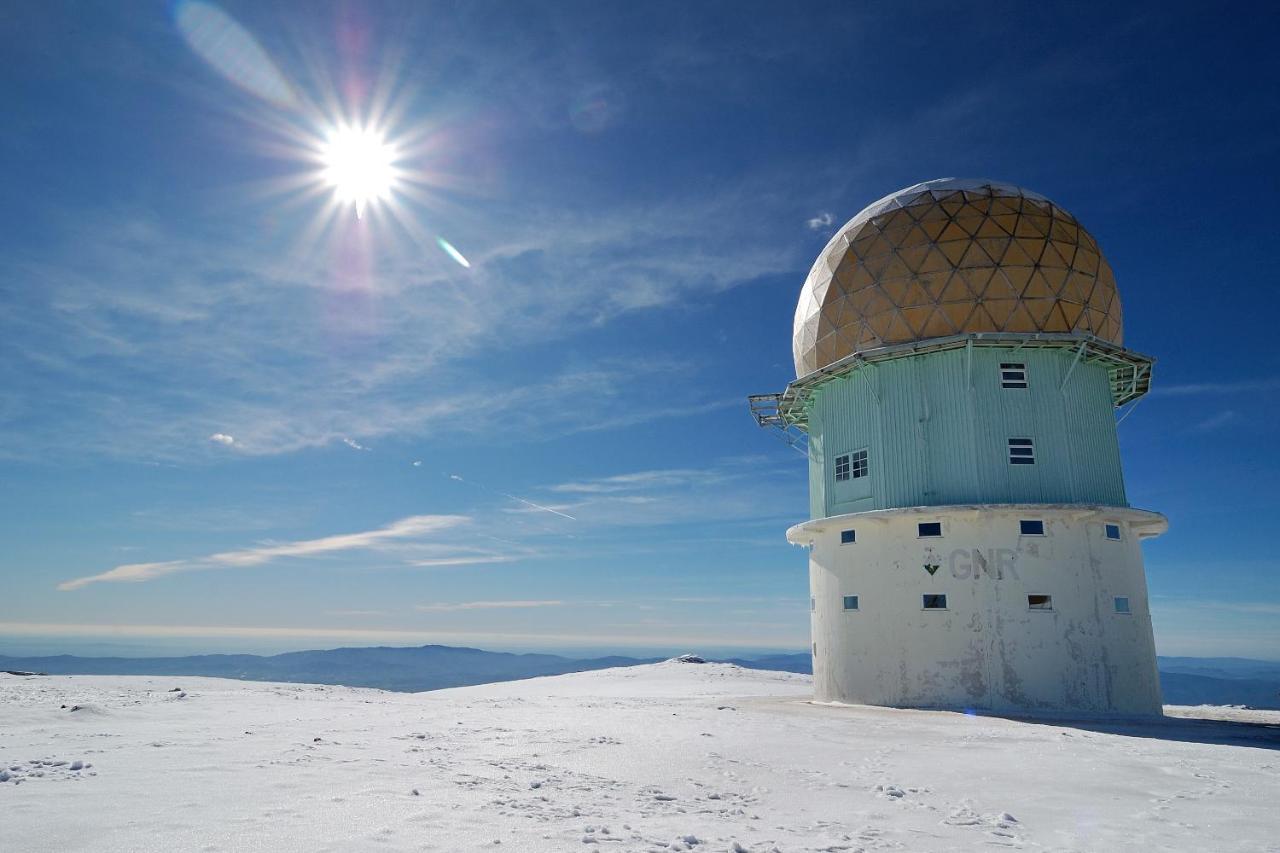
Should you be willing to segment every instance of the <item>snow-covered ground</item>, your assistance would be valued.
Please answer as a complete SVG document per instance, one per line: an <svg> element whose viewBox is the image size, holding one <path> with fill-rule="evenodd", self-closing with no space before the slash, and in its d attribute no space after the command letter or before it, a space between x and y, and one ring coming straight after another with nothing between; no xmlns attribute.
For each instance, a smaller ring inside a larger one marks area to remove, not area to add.
<svg viewBox="0 0 1280 853"><path fill-rule="evenodd" d="M413 695L325 686L146 677L0 677L0 850L186 851L545 850L763 851L1016 849L1114 851L1280 851L1280 713L1176 708L1179 719L1142 725L1040 723L949 713L812 705L805 676L671 662Z"/></svg>

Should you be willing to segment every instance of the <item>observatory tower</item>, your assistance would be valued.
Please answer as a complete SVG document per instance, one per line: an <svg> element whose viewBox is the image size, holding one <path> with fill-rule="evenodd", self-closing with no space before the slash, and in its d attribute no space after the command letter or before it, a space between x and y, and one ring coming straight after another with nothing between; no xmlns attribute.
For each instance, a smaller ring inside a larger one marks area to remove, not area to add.
<svg viewBox="0 0 1280 853"><path fill-rule="evenodd" d="M916 184L870 205L839 230L819 255L803 285L794 320L793 349L797 378L784 392L750 398L760 424L781 429L796 445L808 444L811 519L788 530L788 541L809 547L815 699L877 705L1105 714L1160 714L1161 700L1140 541L1166 531L1164 516L1127 505L1117 438L1117 412L1149 389L1153 359L1124 348L1120 301L1111 269L1091 235L1065 210L1031 191L987 181L945 179Z"/></svg>

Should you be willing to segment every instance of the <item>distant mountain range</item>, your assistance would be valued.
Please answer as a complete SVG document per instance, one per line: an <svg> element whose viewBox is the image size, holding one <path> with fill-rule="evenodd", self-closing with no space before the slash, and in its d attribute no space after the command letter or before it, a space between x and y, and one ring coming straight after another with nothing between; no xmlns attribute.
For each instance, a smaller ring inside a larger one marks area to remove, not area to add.
<svg viewBox="0 0 1280 853"><path fill-rule="evenodd" d="M291 652L268 656L243 654L145 658L57 656L41 657L0 657L0 670L63 674L199 676L231 678L247 680L332 684L410 692L456 687L654 662L627 657L576 659L546 654L509 654L469 648L429 645L420 647L370 647Z"/></svg>
<svg viewBox="0 0 1280 853"><path fill-rule="evenodd" d="M514 654L429 644L421 647L370 647L292 652L268 656L242 654L144 658L56 656L36 657L0 657L0 671L58 674L204 676L249 680L331 684L414 692L649 663L657 659L619 656L579 659L547 654ZM1238 658L1159 657L1158 662L1166 704L1245 705L1254 708L1280 710L1280 663ZM777 670L808 674L812 671L808 653L720 659L750 669Z"/></svg>
<svg viewBox="0 0 1280 853"><path fill-rule="evenodd" d="M1165 702L1171 704L1195 705L1199 704L1240 705L1261 709L1280 709L1280 663L1238 658L1159 657L1158 662Z"/></svg>

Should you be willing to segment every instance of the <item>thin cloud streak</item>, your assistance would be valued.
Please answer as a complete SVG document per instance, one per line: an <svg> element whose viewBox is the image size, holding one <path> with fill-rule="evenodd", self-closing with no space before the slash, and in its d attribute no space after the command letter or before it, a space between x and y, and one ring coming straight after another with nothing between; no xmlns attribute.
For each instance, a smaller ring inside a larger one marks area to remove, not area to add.
<svg viewBox="0 0 1280 853"><path fill-rule="evenodd" d="M407 564L416 567L443 567L492 564L515 562L525 557L511 555L494 555L490 556L468 556L433 558L414 560L409 560Z"/></svg>
<svg viewBox="0 0 1280 853"><path fill-rule="evenodd" d="M1191 432L1208 432L1216 430L1236 422L1241 418L1235 410L1225 410L1214 415L1202 421L1190 428Z"/></svg>
<svg viewBox="0 0 1280 853"><path fill-rule="evenodd" d="M784 245L767 245L769 217L741 201L753 188L741 188L710 198L682 199L661 210L620 210L603 218L583 211L531 210L491 224L486 233L504 235L475 253L467 289L455 287L456 270L421 264L414 246L386 245L373 272L385 308L375 316L352 312L316 329L316 308L330 298L331 271L314 251L280 252L278 242L219 239L217 248L136 212L115 210L80 216L53 236L76 251L5 258L0 275L29 285L27 299L10 307L0 328L14 355L0 370L0 413L40 407L59 414L36 446L0 441L1 454L37 453L57 446L121 456L190 461L193 435L208 436L211 423L246 456L274 455L346 440L418 435L446 421L454 428L484 431L514 415L539 425L526 435L549 436L626 427L658 417L689 416L740 404L740 400L652 399L632 357L593 362L593 370L563 370L534 385L492 376L478 383L466 362L496 336L511 344L554 341L629 313L669 308L798 267ZM406 389L450 385L464 375L471 393L424 399ZM376 340L378 345L344 361L332 358L334 340ZM585 267L618 284L605 292L579 274ZM65 394L59 383L93 391ZM580 404L568 411L560 402L568 396ZM130 407L117 405L122 395L138 401ZM233 233L238 225L227 223L213 228ZM11 425L0 417L0 440ZM210 436L210 448L231 442Z"/></svg>
<svg viewBox="0 0 1280 853"><path fill-rule="evenodd" d="M58 584L57 589L64 591L76 590L93 583L106 582L142 582L178 572L224 568L241 568L261 565L283 557L306 557L362 549L372 549L386 543L413 538L459 526L470 521L470 517L455 515L424 515L408 517L373 530L277 544L268 544L191 559L121 565L100 574L75 579Z"/></svg>
<svg viewBox="0 0 1280 853"><path fill-rule="evenodd" d="M405 629L370 629L348 628L107 624L0 622L0 636L101 637L170 637L292 639L349 641L400 642L408 644L420 644L426 642L501 643L582 645L597 649L601 647L645 647L707 646L773 649L791 647L802 650L807 644L806 634L799 633L737 635L666 633L656 640L652 632L637 634L613 632L599 634L474 632L451 632Z"/></svg>
<svg viewBox="0 0 1280 853"><path fill-rule="evenodd" d="M455 603L436 603L415 605L415 610L422 612L442 612L499 609L519 609L553 607L565 606L566 602L562 600L509 600L505 601L479 601Z"/></svg>
<svg viewBox="0 0 1280 853"><path fill-rule="evenodd" d="M575 517L557 509L534 502L496 489L492 489L477 482L467 480L456 474L450 474L449 478L457 482L464 483L518 502L534 510L550 513L570 520L577 521Z"/></svg>
<svg viewBox="0 0 1280 853"><path fill-rule="evenodd" d="M550 486L547 491L567 493L606 494L649 488L685 486L694 483L705 483L724 479L723 473L712 469L657 469L603 477L585 481L569 482Z"/></svg>
<svg viewBox="0 0 1280 853"><path fill-rule="evenodd" d="M1266 392L1280 390L1280 377L1254 379L1213 383L1188 383L1176 385L1154 385L1150 393L1154 396L1178 396L1223 395Z"/></svg>

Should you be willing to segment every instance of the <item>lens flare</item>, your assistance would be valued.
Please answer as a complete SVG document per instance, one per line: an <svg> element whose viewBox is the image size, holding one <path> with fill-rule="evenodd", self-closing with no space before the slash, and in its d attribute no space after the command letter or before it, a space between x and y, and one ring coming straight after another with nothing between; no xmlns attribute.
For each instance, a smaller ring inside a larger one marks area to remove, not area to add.
<svg viewBox="0 0 1280 853"><path fill-rule="evenodd" d="M181 0L173 7L176 26L193 51L233 84L277 106L296 109L299 102L293 87L254 36L230 16L213 4L196 0Z"/></svg>
<svg viewBox="0 0 1280 853"><path fill-rule="evenodd" d="M437 236L436 240L437 244L449 257L465 268L471 268L471 263L455 247L442 237Z"/></svg>
<svg viewBox="0 0 1280 853"><path fill-rule="evenodd" d="M342 204L353 204L358 218L362 218L365 210L372 202L389 200L397 179L395 151L376 129L351 126L342 126L331 132L322 149L323 179L334 191L336 200Z"/></svg>

